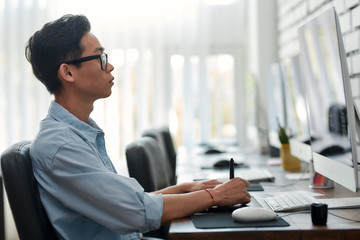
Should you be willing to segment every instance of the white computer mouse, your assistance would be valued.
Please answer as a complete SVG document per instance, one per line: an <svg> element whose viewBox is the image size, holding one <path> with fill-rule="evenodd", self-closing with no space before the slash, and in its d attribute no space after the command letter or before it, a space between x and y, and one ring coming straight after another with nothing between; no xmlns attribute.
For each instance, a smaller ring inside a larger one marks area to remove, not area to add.
<svg viewBox="0 0 360 240"><path fill-rule="evenodd" d="M245 207L234 210L232 213L232 217L235 221L244 222L249 222L268 221L273 220L277 217L276 213L270 210L264 209L266 208L254 207Z"/></svg>

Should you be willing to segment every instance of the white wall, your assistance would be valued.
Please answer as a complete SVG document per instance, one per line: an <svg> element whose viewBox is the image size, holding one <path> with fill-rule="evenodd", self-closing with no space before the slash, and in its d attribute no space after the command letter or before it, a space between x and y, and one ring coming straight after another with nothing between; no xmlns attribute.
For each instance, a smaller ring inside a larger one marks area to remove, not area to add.
<svg viewBox="0 0 360 240"><path fill-rule="evenodd" d="M297 38L297 28L305 22L325 8L334 5L338 13L344 41L345 49L348 55L348 64L354 98L360 97L360 28L360 4L359 0L295 0L290 1L286 0L278 0L277 5L278 9L279 55L281 59L297 54L299 51L299 46Z"/></svg>

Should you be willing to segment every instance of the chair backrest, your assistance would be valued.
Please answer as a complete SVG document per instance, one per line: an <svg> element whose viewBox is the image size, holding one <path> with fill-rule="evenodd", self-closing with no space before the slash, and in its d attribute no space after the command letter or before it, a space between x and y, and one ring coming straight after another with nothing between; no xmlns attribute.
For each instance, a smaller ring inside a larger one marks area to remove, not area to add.
<svg viewBox="0 0 360 240"><path fill-rule="evenodd" d="M37 182L34 176L29 150L31 142L27 141L22 141L11 146L1 154L1 163L2 175L6 192L15 223L20 239L25 240L31 240L35 239L40 240L50 240L57 239L54 228L52 226L44 210L40 199Z"/></svg>
<svg viewBox="0 0 360 240"><path fill-rule="evenodd" d="M159 130L165 144L166 151L169 159L170 165L173 171L173 174L176 178L176 159L177 157L175 145L173 141L172 136L171 134L168 126L162 126L164 127L160 127Z"/></svg>
<svg viewBox="0 0 360 240"><path fill-rule="evenodd" d="M154 138L148 137L143 137L136 140L129 144L126 148L126 158L130 177L134 177L142 186L146 192L150 192L158 190L167 187L171 185L170 179L170 175L169 170L164 163L167 161L166 158L161 150L158 142Z"/></svg>
<svg viewBox="0 0 360 240"><path fill-rule="evenodd" d="M151 137L157 140L159 143L161 150L166 157L167 161L167 163L165 163L166 167L167 168L168 168L171 174L170 177L170 181L172 185L176 184L176 154L175 149L171 135L169 130L168 127L161 127L157 128L153 128L145 130L142 135L143 136Z"/></svg>

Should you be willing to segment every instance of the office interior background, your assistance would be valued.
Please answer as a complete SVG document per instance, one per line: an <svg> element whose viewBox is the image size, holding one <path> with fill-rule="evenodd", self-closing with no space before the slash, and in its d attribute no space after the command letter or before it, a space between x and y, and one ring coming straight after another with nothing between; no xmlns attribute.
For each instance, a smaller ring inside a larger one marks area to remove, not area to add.
<svg viewBox="0 0 360 240"><path fill-rule="evenodd" d="M168 125L174 138L176 145L190 152L196 144L211 141L223 141L236 144L243 149L257 150L264 153L269 151L267 111L267 75L271 64L283 61L299 53L297 28L327 7L334 5L339 15L348 62L354 99L360 97L360 0L172 0L134 0L130 1L114 0L93 1L47 0L0 0L0 151L5 150L10 144L23 140L30 140L37 134L39 121L44 118L52 97L33 75L31 68L24 55L24 47L29 37L46 23L68 13L87 15L92 25L92 30L105 48L114 67L115 83L111 97L97 101L92 116L104 130L108 148L108 153L119 173L127 175L124 151L127 144L139 137L144 130L153 126ZM12 222L10 210L6 206L6 239L17 239L16 229Z"/></svg>

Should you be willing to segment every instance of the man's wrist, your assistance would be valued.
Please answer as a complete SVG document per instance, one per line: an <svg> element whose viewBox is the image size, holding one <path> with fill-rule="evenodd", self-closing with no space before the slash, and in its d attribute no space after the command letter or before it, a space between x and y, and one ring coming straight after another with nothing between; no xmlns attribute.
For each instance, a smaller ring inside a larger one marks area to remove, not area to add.
<svg viewBox="0 0 360 240"><path fill-rule="evenodd" d="M212 200L212 204L211 207L214 206L215 206L215 200L213 194L209 191L211 190L205 189L203 190L206 191L210 196Z"/></svg>

